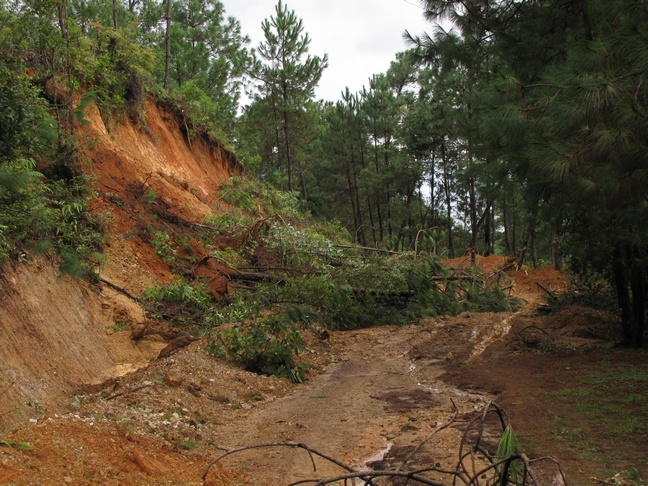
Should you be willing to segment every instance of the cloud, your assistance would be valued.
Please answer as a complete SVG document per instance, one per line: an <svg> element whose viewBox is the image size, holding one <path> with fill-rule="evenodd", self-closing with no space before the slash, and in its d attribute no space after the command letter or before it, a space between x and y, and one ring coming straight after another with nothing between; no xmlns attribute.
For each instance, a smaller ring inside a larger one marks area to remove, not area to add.
<svg viewBox="0 0 648 486"><path fill-rule="evenodd" d="M416 0L285 0L284 4L303 20L304 30L311 37L310 54L321 56L326 52L329 57L329 67L324 73L316 92L318 98L333 101L340 99L340 93L348 86L352 92L360 91L374 74L385 72L395 58L395 54L409 48L403 39L403 31L408 30L414 34L432 30L433 25L423 19L423 11ZM251 46L256 48L263 39L261 22L275 13L276 0L222 0L227 14L239 19L244 34L248 35L252 41Z"/></svg>

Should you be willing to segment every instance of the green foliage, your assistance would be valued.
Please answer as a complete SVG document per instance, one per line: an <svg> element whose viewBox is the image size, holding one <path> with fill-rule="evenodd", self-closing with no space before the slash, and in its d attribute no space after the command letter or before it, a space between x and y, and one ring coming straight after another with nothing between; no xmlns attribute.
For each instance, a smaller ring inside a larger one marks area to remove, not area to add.
<svg viewBox="0 0 648 486"><path fill-rule="evenodd" d="M178 444L182 450L191 451L196 450L197 446L196 442L189 440L180 440Z"/></svg>
<svg viewBox="0 0 648 486"><path fill-rule="evenodd" d="M155 231L151 243L155 251L155 255L163 260L168 263L174 263L175 261L176 250L173 247L171 243L171 239L168 233L164 231Z"/></svg>
<svg viewBox="0 0 648 486"><path fill-rule="evenodd" d="M265 159L266 171L271 173L276 171L282 176L273 178L275 183L286 183L285 187L290 193L297 188L296 178L298 167L302 181L302 196L305 200L307 196L304 186L304 168L307 161L302 154L309 140L302 127L311 127L312 123L308 116L314 95L314 90L328 64L327 54L322 57L309 55L310 37L304 31L302 20L280 0L275 7L275 15L263 21L261 26L264 34L264 41L258 47L258 55L262 58L255 61L253 75L259 82L255 96L256 112L262 115L254 121L259 122L262 131L256 138Z"/></svg>
<svg viewBox="0 0 648 486"><path fill-rule="evenodd" d="M2 440L0 440L0 445L2 445L11 448L9 449L14 449L22 451L29 451L34 449L34 446L32 444L25 442L10 442Z"/></svg>
<svg viewBox="0 0 648 486"><path fill-rule="evenodd" d="M495 462L504 461L520 451L519 443L514 431L509 423L503 432L494 458ZM520 473L518 464L514 460L496 467L496 482L503 485L511 483L518 484Z"/></svg>
<svg viewBox="0 0 648 486"><path fill-rule="evenodd" d="M172 2L170 37L171 48L170 67L168 74L165 67L166 47L165 28L166 4L152 1L143 2L140 13L140 41L151 48L156 54L158 62L152 72L158 84L168 83L169 93L162 93L162 97L170 96L170 101L179 108L178 112L189 118L186 125L197 132L212 133L222 141L231 136L237 112L239 99L244 77L252 65L252 57L247 47L249 40L242 32L238 20L227 16L222 2L215 0L180 0Z"/></svg>
<svg viewBox="0 0 648 486"><path fill-rule="evenodd" d="M39 98L37 89L32 86L28 77L15 74L5 67L4 62L0 60L0 163L13 160L20 157L21 153L41 150L55 138L54 121L46 110L46 105L43 100Z"/></svg>
<svg viewBox="0 0 648 486"><path fill-rule="evenodd" d="M211 299L209 295L204 288L198 287L194 287L182 281L177 281L164 286L157 286L148 289L146 293L147 299L156 300L169 304L177 304L190 306L198 309L205 310L210 307Z"/></svg>
<svg viewBox="0 0 648 486"><path fill-rule="evenodd" d="M616 359L612 362L603 361L595 369L572 371L578 375L569 387L564 385L550 393L554 407L549 412L550 432L567 443L578 455L603 464L621 461L627 464L628 456L622 444L633 442L633 437L644 437L648 431L648 365L637 362L626 364L618 360L622 355L615 351ZM603 450L596 439L598 435L605 436L612 443Z"/></svg>
<svg viewBox="0 0 648 486"><path fill-rule="evenodd" d="M562 390L561 395L572 399L578 411L582 414L596 418L597 423L604 422L610 429L611 434L618 437L626 437L633 434L643 434L648 432L648 406L646 400L646 385L648 385L648 366L628 368L624 365L606 367L604 371L584 376L580 381L583 388ZM612 388L615 393L609 393Z"/></svg>
<svg viewBox="0 0 648 486"><path fill-rule="evenodd" d="M449 14L456 22L456 29L421 41L431 61L450 68L444 70L475 81L456 93L468 102L461 123L474 119L472 135L466 138L472 157L488 155L489 165L503 168L502 176L510 181L503 186L508 194L503 202L507 250L513 250L511 232L519 221L528 227L522 241L535 241L537 226L552 242L545 247L554 250L559 264L563 254L570 256L576 269L602 274L615 290L626 345L641 346L647 343L646 285L647 225L637 223L648 221L646 156L648 145L645 138L648 91L645 84L647 37L637 34L645 28L648 11L645 4L616 1L585 0L563 9L560 1L548 1L543 8L528 2L513 10L506 3L490 1L476 8L466 8L465 2L430 0L424 2L431 15ZM515 181L520 192L516 196L510 183ZM480 176L476 181L486 185L489 181Z"/></svg>
<svg viewBox="0 0 648 486"><path fill-rule="evenodd" d="M575 274L571 279L568 288L564 291L552 296L545 294L543 297L548 305L555 311L568 306L582 306L609 312L613 314L617 311L618 305L614 291L602 275L594 272L585 272L582 274Z"/></svg>
<svg viewBox="0 0 648 486"><path fill-rule="evenodd" d="M139 44L136 37L137 32L130 24L116 31L112 26L105 26L94 22L87 37L79 40L79 50L74 57L73 68L76 76L85 84L91 86L103 116L108 118L125 110L133 119L140 119L146 92L152 89L151 73L157 60L153 51Z"/></svg>
<svg viewBox="0 0 648 486"><path fill-rule="evenodd" d="M146 300L148 304L148 310L152 317L158 319L163 318L169 320L172 325L185 327L200 333L204 332L217 322L218 316L213 298L204 285L198 284L192 285L180 279L167 285L154 286L146 290Z"/></svg>
<svg viewBox="0 0 648 486"><path fill-rule="evenodd" d="M102 223L89 213L87 207L90 197L84 177L80 177L68 182L60 181L45 181L30 169L33 165L33 161L19 161L12 164L5 164L1 169L6 173L19 174L20 184L10 189L6 185L4 191L0 190L0 260L6 260L10 258L25 258L31 251L44 251L52 247L58 250L62 260L61 270L72 275L82 277L94 277L93 265L101 260L100 252L103 245Z"/></svg>
<svg viewBox="0 0 648 486"><path fill-rule="evenodd" d="M173 103L178 107L187 127L191 132L187 135L191 138L195 138L202 133L210 133L223 143L229 138L226 131L227 125L220 120L223 112L212 98L191 79L181 85L172 89L169 101Z"/></svg>
<svg viewBox="0 0 648 486"><path fill-rule="evenodd" d="M152 189L148 189L146 192L145 197L145 201L147 205L151 204L156 200L158 196L156 192Z"/></svg>
<svg viewBox="0 0 648 486"><path fill-rule="evenodd" d="M295 361L303 349L304 344L298 329L288 316L274 316L267 317L243 326L236 326L226 329L219 330L212 335L208 350L212 354L219 357L227 356L244 366L246 370L264 374L287 378L296 384L305 381L305 367Z"/></svg>
<svg viewBox="0 0 648 486"><path fill-rule="evenodd" d="M241 177L232 177L221 187L220 192L223 201L234 206L243 211L255 214L261 213L267 215L281 214L285 218L291 218L308 219L308 214L304 211L303 203L295 193L278 190L267 184L249 177L239 176Z"/></svg>
<svg viewBox="0 0 648 486"><path fill-rule="evenodd" d="M285 312L280 303L293 303L309 312L309 318L300 322L336 329L345 329L410 321L422 316L469 311L509 310L517 305L494 284L485 285L482 276L476 272L456 281L452 279L449 271L433 253L390 253L364 250L348 245L348 234L333 225L319 225L300 213L298 200L248 179L236 178L224 191L223 200L238 207L208 221L217 232L236 238L242 245L239 253L222 258L219 262L244 266L244 261L252 262L264 257L265 265L278 267L271 280L247 292L241 292L238 304L254 311ZM434 231L421 245L434 246L433 236L441 237ZM251 216L258 213L272 215L267 217ZM228 312L224 309L223 316L226 323Z"/></svg>
<svg viewBox="0 0 648 486"><path fill-rule="evenodd" d="M319 225L299 211L299 201L295 198L245 178L236 178L223 190L223 201L236 206L209 220L207 226L218 233L230 236L241 245L238 253L213 251L214 258L230 266L235 262L239 268L261 266L276 267L276 271L268 272L267 282L238 292L235 302L213 314L212 325L237 322L233 328L212 331L211 353L234 359L250 370L287 376L294 380L303 380L298 362L301 343L297 341L298 325L340 329L409 322L425 315L514 307L496 285L485 285L478 274L458 283L453 282L449 271L433 253L367 251L348 244L348 233L333 225ZM429 250L442 235L433 231L420 245Z"/></svg>

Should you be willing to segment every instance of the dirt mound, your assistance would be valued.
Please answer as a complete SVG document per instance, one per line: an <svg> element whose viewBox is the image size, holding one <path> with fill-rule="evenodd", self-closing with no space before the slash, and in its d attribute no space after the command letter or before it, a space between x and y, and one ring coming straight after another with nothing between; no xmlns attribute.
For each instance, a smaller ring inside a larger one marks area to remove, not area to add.
<svg viewBox="0 0 648 486"><path fill-rule="evenodd" d="M512 352L526 352L530 351L545 352L560 350L589 349L609 343L621 342L621 325L614 325L618 320L617 316L604 311L578 306L571 306L559 309L546 316L537 315L527 316L520 316L514 320L511 332L511 340L506 344Z"/></svg>
<svg viewBox="0 0 648 486"><path fill-rule="evenodd" d="M505 278L500 280L500 284L509 288L511 295L518 296L526 300L532 299L537 300L538 294L549 296L565 291L569 285L569 274L558 270L552 266L544 266L533 268L525 266L519 268L511 263L511 259L504 256L492 255L486 256L476 255L475 264L488 275L498 274ZM459 258L443 260L447 267L454 270L468 269L471 265L471 256L464 256Z"/></svg>
<svg viewBox="0 0 648 486"><path fill-rule="evenodd" d="M534 268L523 268L516 270L510 270L506 273L515 281L515 292L521 295L534 294L539 294L545 297L552 294L558 294L567 290L569 286L570 274L560 271L551 266L542 266Z"/></svg>
<svg viewBox="0 0 648 486"><path fill-rule="evenodd" d="M488 256L476 255L475 264L487 272L494 272L503 269L507 262L507 257L492 254ZM469 254L468 256L459 257L457 258L444 260L444 263L450 268L467 268L471 266L471 258Z"/></svg>

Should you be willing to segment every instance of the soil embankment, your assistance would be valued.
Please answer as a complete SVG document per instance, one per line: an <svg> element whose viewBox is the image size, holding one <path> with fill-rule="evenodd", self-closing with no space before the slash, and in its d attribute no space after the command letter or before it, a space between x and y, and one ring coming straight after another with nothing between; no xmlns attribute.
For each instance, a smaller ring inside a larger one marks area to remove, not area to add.
<svg viewBox="0 0 648 486"><path fill-rule="evenodd" d="M85 384L99 383L146 365L167 344L155 336L132 341L127 333L117 333L116 329L142 327L147 321L142 307L134 300L115 288L125 289L130 296L141 296L147 287L169 280L171 274L167 265L154 255L154 250L146 239L151 227L146 217L166 218L170 225L202 221L217 209L219 188L231 175L243 173L237 158L217 142L203 137L191 141L184 135L181 118L149 101L145 104L146 124L125 120L106 124L95 107L90 107L85 115L89 123L80 128L86 162L82 168L90 175L96 195L91 207L94 216L103 222L107 237L105 252L108 261L99 269L101 278L113 284L95 286L61 275L54 260L46 256L37 257L34 261L3 267L0 283L0 430L46 411L69 411L74 402L73 391Z"/></svg>

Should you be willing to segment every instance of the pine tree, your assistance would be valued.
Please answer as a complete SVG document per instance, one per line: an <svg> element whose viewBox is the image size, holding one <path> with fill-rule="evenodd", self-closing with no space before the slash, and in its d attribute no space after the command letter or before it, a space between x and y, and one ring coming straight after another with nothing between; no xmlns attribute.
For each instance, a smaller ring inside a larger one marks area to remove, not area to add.
<svg viewBox="0 0 648 486"><path fill-rule="evenodd" d="M277 151L281 147L287 175L287 190L292 191L294 187L294 174L295 164L293 136L298 115L308 102L314 98L314 90L328 64L328 58L326 54L322 57L308 55L310 37L304 31L303 22L279 0L275 8L275 15L261 23L265 39L259 46L258 53L265 62L257 61L256 75L261 82L259 98L263 98L275 115L275 126L273 130L277 136Z"/></svg>
<svg viewBox="0 0 648 486"><path fill-rule="evenodd" d="M497 140L503 161L520 182L531 219L527 221L527 235L537 216L546 218L562 241L561 250L568 252L573 267L585 272L594 271L604 274L616 290L626 345L640 346L646 343L646 316L648 277L648 145L645 135L647 127L648 89L644 81L648 72L648 39L645 34L648 23L648 6L642 2L585 0L580 2L543 2L453 1L427 0L429 16L450 15L466 37L483 31L491 55L498 61L500 79L482 91L497 101L498 108L491 111L491 138Z"/></svg>

